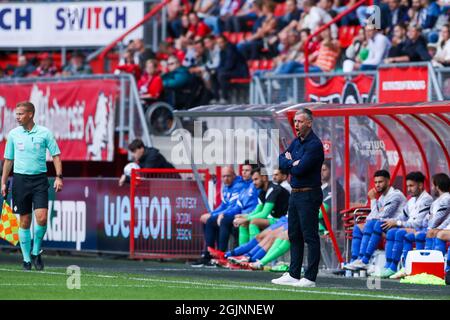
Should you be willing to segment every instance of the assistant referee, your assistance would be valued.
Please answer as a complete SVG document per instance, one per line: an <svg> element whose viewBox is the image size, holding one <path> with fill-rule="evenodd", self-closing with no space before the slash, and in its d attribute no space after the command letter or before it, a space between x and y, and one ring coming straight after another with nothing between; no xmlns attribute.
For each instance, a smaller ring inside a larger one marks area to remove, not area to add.
<svg viewBox="0 0 450 320"><path fill-rule="evenodd" d="M60 157L60 151L53 135L49 129L34 123L35 106L30 102L24 101L16 105L15 113L19 126L9 132L5 149L3 170L1 184L1 193L4 198L7 193L7 179L13 167L13 187L12 192L13 204L13 212L20 214L19 238L23 259L23 270L31 270L32 262L36 270L43 270L44 266L41 256L41 244L47 228L48 200L48 193L49 183L47 178L46 151L48 149L53 159L56 175L54 186L56 192L61 191L63 186L62 165ZM33 209L35 213L36 221L33 248L31 248L31 234L30 230Z"/></svg>

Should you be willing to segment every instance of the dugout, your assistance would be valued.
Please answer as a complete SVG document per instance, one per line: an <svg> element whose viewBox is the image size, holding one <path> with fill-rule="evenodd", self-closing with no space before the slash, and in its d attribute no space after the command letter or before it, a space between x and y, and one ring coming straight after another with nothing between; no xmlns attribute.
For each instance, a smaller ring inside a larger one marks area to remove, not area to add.
<svg viewBox="0 0 450 320"><path fill-rule="evenodd" d="M334 250L330 239L323 260L327 268L335 268L341 259L338 252L344 248L345 234L339 213L341 209L366 205L368 189L372 187L371 178L375 171L383 168L390 171L393 185L406 192L405 174L412 171L422 171L427 178L426 185L428 191L431 186L430 176L440 172L448 173L450 164L450 101L407 104L359 104L351 105L312 103L269 105L214 105L197 107L189 110L175 111L174 114L179 126L193 121L203 121L207 128L213 128L225 133L227 129L247 128L262 129L279 129L279 150L284 150L295 137L292 120L296 111L304 107L310 108L315 116L314 130L322 140L325 150L325 157L331 160L332 210L329 218L340 250ZM192 163L192 169L196 170L205 166ZM344 192L335 192L341 185ZM253 148L259 142L253 140Z"/></svg>

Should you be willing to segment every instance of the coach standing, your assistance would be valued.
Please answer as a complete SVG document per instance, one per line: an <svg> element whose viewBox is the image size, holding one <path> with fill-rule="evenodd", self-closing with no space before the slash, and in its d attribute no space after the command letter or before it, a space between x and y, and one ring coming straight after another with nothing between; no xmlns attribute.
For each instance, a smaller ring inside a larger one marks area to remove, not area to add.
<svg viewBox="0 0 450 320"><path fill-rule="evenodd" d="M47 178L46 153L47 148L53 158L56 174L54 186L56 192L61 191L63 186L62 165L60 157L60 151L53 135L49 129L35 124L33 119L35 112L34 104L26 101L17 104L15 111L17 120L20 126L9 132L5 149L3 171L1 185L2 196L5 197L7 193L6 186L7 180L13 166L13 188L12 193L14 213L20 214L19 239L23 257L23 270L31 270L31 261L37 270L43 270L44 266L41 257L40 247L47 228L48 198L49 183ZM34 232L34 239L33 248L31 248L31 234L30 230L33 209L35 211L36 225Z"/></svg>
<svg viewBox="0 0 450 320"><path fill-rule="evenodd" d="M320 140L312 130L313 118L310 109L302 109L295 114L294 121L295 128L298 138L294 140L286 151L278 157L280 168L290 170L292 192L289 200L288 219L288 232L291 245L290 251L291 261L289 272L279 278L273 279L271 283L304 287L314 287L318 271L320 259L320 245L318 212L323 199L321 187L321 167L324 160L323 146ZM303 278L300 280L305 241L308 246L308 265Z"/></svg>

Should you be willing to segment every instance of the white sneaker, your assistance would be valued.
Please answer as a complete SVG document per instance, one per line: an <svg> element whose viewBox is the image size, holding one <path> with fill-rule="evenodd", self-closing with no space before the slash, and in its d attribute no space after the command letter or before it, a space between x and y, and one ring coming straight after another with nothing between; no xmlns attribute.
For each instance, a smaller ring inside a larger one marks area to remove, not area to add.
<svg viewBox="0 0 450 320"><path fill-rule="evenodd" d="M309 280L305 278L303 278L298 281L298 282L293 285L296 287L309 287L311 288L316 287L316 283L313 281Z"/></svg>
<svg viewBox="0 0 450 320"><path fill-rule="evenodd" d="M401 279L407 276L406 272L404 268L402 268L394 274L389 277L389 279Z"/></svg>
<svg viewBox="0 0 450 320"><path fill-rule="evenodd" d="M301 281L290 276L291 275L287 272L280 277L272 280L270 281L274 284L285 285L290 285L292 286Z"/></svg>
<svg viewBox="0 0 450 320"><path fill-rule="evenodd" d="M369 266L369 265L362 262L362 260L358 260L360 259L356 260L353 264L353 267L357 269L365 269L367 270Z"/></svg>
<svg viewBox="0 0 450 320"><path fill-rule="evenodd" d="M344 264L344 269L349 270L355 271L358 269L355 267L355 263L359 260L356 260L352 262L345 265Z"/></svg>

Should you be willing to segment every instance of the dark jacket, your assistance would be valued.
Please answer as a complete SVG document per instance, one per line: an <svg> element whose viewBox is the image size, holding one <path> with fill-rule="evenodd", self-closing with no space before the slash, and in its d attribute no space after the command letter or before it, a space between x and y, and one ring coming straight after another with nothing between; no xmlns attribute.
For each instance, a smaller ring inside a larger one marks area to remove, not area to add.
<svg viewBox="0 0 450 320"><path fill-rule="evenodd" d="M181 66L179 67L173 71L163 75L162 78L163 82L163 86L164 88L173 89L178 89L183 88L187 86L191 80L191 75L186 67Z"/></svg>
<svg viewBox="0 0 450 320"><path fill-rule="evenodd" d="M317 137L312 130L303 141L299 138L294 139L294 140L285 152L279 155L279 167L282 169L289 170L291 177L291 186L294 188L302 188L306 187L315 188L320 188L321 184L321 169L324 158L323 146L321 140ZM292 156L292 160L287 159L285 156L287 150ZM299 164L292 166L295 161L300 160Z"/></svg>
<svg viewBox="0 0 450 320"><path fill-rule="evenodd" d="M243 55L240 53L235 45L228 43L225 49L220 51L220 63L218 68L218 72L224 72L231 73L237 77L248 77L249 75L248 67L247 62Z"/></svg>
<svg viewBox="0 0 450 320"><path fill-rule="evenodd" d="M139 159L139 166L142 168L174 168L174 167L171 163L166 160L164 156L160 153L158 149L151 147L145 147L145 151L143 156Z"/></svg>
<svg viewBox="0 0 450 320"><path fill-rule="evenodd" d="M430 61L432 58L428 52L427 47L427 43L425 39L421 35L414 43L411 39L407 39L404 44L402 48L402 56L404 55L408 56L411 62Z"/></svg>

